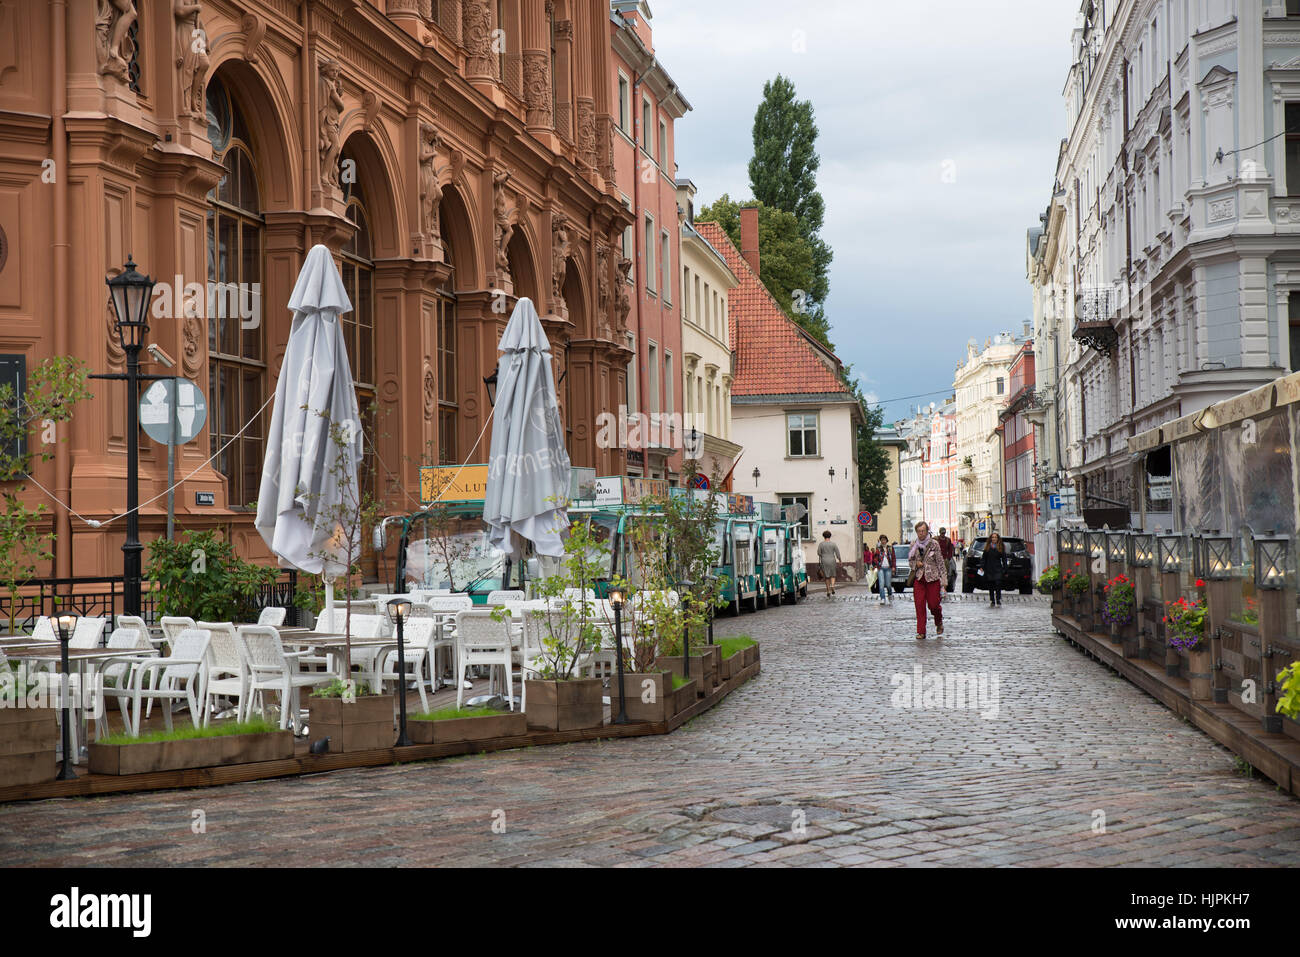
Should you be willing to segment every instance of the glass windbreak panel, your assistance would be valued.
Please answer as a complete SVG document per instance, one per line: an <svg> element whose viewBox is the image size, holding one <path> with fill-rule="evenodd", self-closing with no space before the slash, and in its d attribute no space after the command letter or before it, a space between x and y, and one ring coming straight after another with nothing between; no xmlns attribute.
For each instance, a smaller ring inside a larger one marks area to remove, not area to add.
<svg viewBox="0 0 1300 957"><path fill-rule="evenodd" d="M406 581L407 589L444 588L457 592L481 592L499 589L504 575L505 554L489 543L487 529L480 516L467 516L415 522L412 526L407 552Z"/></svg>
<svg viewBox="0 0 1300 957"><path fill-rule="evenodd" d="M612 515L570 514L570 529L580 522L590 524L590 533L594 543L587 555L587 561L598 565L601 570L600 574L602 578L612 578L617 557L613 552L615 538L618 526L618 517ZM563 537L567 540L569 530L565 530Z"/></svg>
<svg viewBox="0 0 1300 957"><path fill-rule="evenodd" d="M658 520L650 517L632 517L627 520L625 529L626 543L625 553L626 559L624 572L630 583L635 589L647 585L647 572L652 570L647 568L647 556L644 549L638 549L636 542L653 543L652 547L657 552L660 547L659 542L664 534Z"/></svg>
<svg viewBox="0 0 1300 957"><path fill-rule="evenodd" d="M1293 534L1295 510L1292 479L1292 453L1288 416L1282 413L1220 430L1219 436L1226 518L1223 528L1236 529L1248 526L1257 530L1273 530L1280 534Z"/></svg>
<svg viewBox="0 0 1300 957"><path fill-rule="evenodd" d="M1218 453L1218 433L1208 433L1176 443L1174 447L1174 460L1178 492L1176 503L1180 513L1179 527L1186 529L1224 528L1223 489L1222 471Z"/></svg>

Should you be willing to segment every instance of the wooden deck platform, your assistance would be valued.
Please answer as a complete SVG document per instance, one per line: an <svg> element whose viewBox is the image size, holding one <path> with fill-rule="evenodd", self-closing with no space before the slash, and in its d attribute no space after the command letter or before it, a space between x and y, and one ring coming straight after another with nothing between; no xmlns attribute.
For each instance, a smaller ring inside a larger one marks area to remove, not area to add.
<svg viewBox="0 0 1300 957"><path fill-rule="evenodd" d="M1065 638L1111 669L1115 671L1236 754L1283 789L1300 797L1300 742L1290 736L1263 732L1259 722L1231 705L1191 699L1190 683L1184 678L1167 675L1163 665L1143 658L1125 658L1120 645L1104 636L1085 631L1075 619L1067 615L1053 615L1053 625Z"/></svg>
<svg viewBox="0 0 1300 957"><path fill-rule="evenodd" d="M760 659L666 722L612 725L607 706L603 727L561 732L531 731L523 735L464 743L383 748L369 751L312 755L308 752L310 736L295 741L295 757L278 761L132 775L102 775L90 773L84 764L76 766L78 779L18 787L0 787L0 803L41 799L214 786L290 776L322 773L337 770L422 761L471 753L507 750L516 748L670 733L692 718L707 711L761 671ZM456 689L442 689L430 699L431 711L455 705ZM408 695L408 714L414 714L422 708L417 694ZM488 682L481 679L465 697L488 693ZM156 707L154 716L144 725L150 729L163 727ZM185 714L174 715L177 723L189 720ZM116 714L111 726L120 731Z"/></svg>

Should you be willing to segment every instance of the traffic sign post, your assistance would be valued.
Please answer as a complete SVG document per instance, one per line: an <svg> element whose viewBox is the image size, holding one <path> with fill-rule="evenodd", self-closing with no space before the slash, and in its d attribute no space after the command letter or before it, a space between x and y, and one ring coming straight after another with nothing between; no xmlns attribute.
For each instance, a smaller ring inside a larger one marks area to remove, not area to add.
<svg viewBox="0 0 1300 957"><path fill-rule="evenodd" d="M176 447L190 442L201 433L207 419L207 404L202 390L192 381L181 378L157 379L141 397L139 404L139 422L146 434L156 442L167 446L168 478L167 507L167 539L172 541L174 534L175 470L175 457Z"/></svg>
<svg viewBox="0 0 1300 957"><path fill-rule="evenodd" d="M865 528L869 528L874 523L874 518L869 511L864 510L858 515L857 520L859 524Z"/></svg>

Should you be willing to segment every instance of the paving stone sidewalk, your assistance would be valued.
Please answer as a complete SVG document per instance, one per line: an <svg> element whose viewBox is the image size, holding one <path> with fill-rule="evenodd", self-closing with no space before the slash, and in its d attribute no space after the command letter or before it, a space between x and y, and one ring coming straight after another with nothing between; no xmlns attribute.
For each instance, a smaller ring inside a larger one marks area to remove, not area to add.
<svg viewBox="0 0 1300 957"><path fill-rule="evenodd" d="M1242 777L1230 752L1052 634L1046 601L1010 595L997 610L980 596L949 595L945 638L916 642L910 596L884 608L861 589L844 588L834 600L815 595L803 603L718 622L718 634L750 634L762 641L762 675L670 736L541 748L218 788L0 806L0 854L9 865L295 865L708 866L1175 865L1300 866L1300 804L1263 779ZM952 692L971 690L962 709L930 685L946 679ZM194 811L205 812L206 833L193 834ZM907 688L920 669L920 694Z"/></svg>

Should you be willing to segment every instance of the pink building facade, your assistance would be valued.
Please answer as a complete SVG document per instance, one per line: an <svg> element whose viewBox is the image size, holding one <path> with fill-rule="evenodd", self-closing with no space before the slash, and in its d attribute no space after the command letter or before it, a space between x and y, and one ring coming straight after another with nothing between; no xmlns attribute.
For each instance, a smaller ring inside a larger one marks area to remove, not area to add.
<svg viewBox="0 0 1300 957"><path fill-rule="evenodd" d="M680 419L685 407L680 391L682 356L680 265L680 222L674 153L674 123L692 108L655 56L648 4L642 0L613 0L610 13L612 101L614 105L614 161L621 201L637 218L623 233L621 257L631 308L627 320L627 346L634 354L627 369L627 412L642 424L639 444L628 429L627 473L675 481L681 465Z"/></svg>
<svg viewBox="0 0 1300 957"><path fill-rule="evenodd" d="M957 523L957 476L956 436L957 422L954 407L950 404L932 414L930 439L923 458L923 517L931 526L933 532L937 534L940 528L946 528L955 535Z"/></svg>

